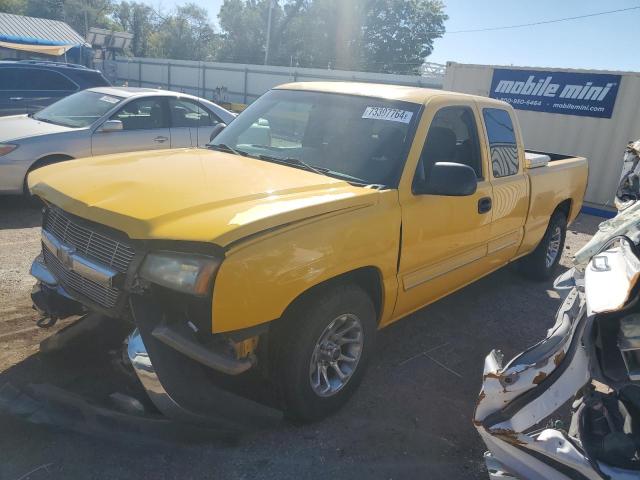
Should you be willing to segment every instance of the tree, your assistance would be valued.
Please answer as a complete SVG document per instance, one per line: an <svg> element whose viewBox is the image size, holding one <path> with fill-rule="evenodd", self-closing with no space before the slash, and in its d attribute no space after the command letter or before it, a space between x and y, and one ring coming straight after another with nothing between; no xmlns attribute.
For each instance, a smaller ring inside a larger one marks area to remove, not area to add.
<svg viewBox="0 0 640 480"><path fill-rule="evenodd" d="M442 37L445 32L444 21L449 18L444 12L443 2L436 0L366 0L365 18L362 31L362 44L365 68L372 71L403 73L417 73L424 60L432 52L434 39Z"/></svg>
<svg viewBox="0 0 640 480"><path fill-rule="evenodd" d="M64 20L65 17L64 4L62 0L27 0L25 10L25 14L29 16L38 17L56 20Z"/></svg>
<svg viewBox="0 0 640 480"><path fill-rule="evenodd" d="M218 55L218 59L225 62L248 63L262 63L264 56L264 49L266 38L266 25L268 13L268 5L271 0L225 0L218 15L220 25L223 32L222 41ZM279 7L276 7L272 15L272 22L277 20L279 13Z"/></svg>
<svg viewBox="0 0 640 480"><path fill-rule="evenodd" d="M444 6L440 0L279 0L273 9L270 45L270 64L287 65L292 63L306 67L332 68L403 73L416 73L433 48L433 41L444 33L444 21L448 18L444 13ZM222 31L222 43L218 59L225 61L249 63L262 63L264 56L269 0L225 0L220 11L219 18Z"/></svg>
<svg viewBox="0 0 640 480"><path fill-rule="evenodd" d="M24 15L26 11L26 2L23 0L0 0L0 12L12 14Z"/></svg>
<svg viewBox="0 0 640 480"><path fill-rule="evenodd" d="M159 24L157 30L150 38L150 53L161 57L190 60L213 60L218 46L218 38L210 21L206 10L193 3L189 3L177 8L175 14L165 17Z"/></svg>
<svg viewBox="0 0 640 480"><path fill-rule="evenodd" d="M120 27L133 35L131 46L131 51L134 56L141 57L149 55L150 48L149 43L151 36L156 29L159 21L158 16L152 8L143 3L122 1L116 8L114 14L114 18Z"/></svg>

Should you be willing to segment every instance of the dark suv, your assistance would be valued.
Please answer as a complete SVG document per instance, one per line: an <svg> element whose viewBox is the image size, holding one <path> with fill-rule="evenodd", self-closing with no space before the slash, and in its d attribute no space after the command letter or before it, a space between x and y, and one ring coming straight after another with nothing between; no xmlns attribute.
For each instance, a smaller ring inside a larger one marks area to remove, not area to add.
<svg viewBox="0 0 640 480"><path fill-rule="evenodd" d="M111 85L101 72L79 65L42 61L22 60L24 61L0 61L0 116L30 113L37 111L50 104L62 98L78 91L93 87L106 86Z"/></svg>

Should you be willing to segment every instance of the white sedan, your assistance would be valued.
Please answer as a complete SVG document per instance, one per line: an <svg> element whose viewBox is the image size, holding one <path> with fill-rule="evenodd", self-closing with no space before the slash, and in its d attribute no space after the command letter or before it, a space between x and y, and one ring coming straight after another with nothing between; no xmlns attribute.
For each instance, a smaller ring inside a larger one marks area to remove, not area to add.
<svg viewBox="0 0 640 480"><path fill-rule="evenodd" d="M82 91L65 98L32 115L19 115L0 118L0 194L26 194L26 176L32 170L55 162L104 154L134 151L201 146L208 143L213 132L220 129L219 124L227 124L234 118L234 114L204 99L181 93L153 89L116 87L100 87Z"/></svg>

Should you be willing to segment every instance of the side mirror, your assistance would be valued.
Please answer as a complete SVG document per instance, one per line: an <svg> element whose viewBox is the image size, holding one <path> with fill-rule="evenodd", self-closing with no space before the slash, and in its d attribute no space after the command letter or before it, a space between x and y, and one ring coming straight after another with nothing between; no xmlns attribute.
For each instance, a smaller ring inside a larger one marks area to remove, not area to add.
<svg viewBox="0 0 640 480"><path fill-rule="evenodd" d="M227 126L226 124L221 122L215 125L211 133L209 141L213 141L215 137L221 133L226 127Z"/></svg>
<svg viewBox="0 0 640 480"><path fill-rule="evenodd" d="M101 132L107 132L122 131L123 129L123 124L121 120L108 120L104 123L103 123L99 130Z"/></svg>
<svg viewBox="0 0 640 480"><path fill-rule="evenodd" d="M477 188L477 178L474 169L467 165L450 162L437 162L432 168L426 180L414 186L414 192L420 194L426 194L448 196L468 196L474 194Z"/></svg>

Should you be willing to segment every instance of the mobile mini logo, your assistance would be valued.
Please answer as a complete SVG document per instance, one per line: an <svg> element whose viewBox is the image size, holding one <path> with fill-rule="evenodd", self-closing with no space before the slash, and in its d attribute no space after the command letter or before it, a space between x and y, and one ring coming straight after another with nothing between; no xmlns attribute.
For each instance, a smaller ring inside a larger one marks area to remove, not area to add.
<svg viewBox="0 0 640 480"><path fill-rule="evenodd" d="M583 84L565 84L560 91L561 83L552 83L554 77L550 76L536 80L535 75L530 75L526 81L500 80L495 89L495 93L522 95L568 99L603 101L612 88L616 86L616 83L607 83L602 86L598 86L589 80Z"/></svg>
<svg viewBox="0 0 640 480"><path fill-rule="evenodd" d="M490 97L507 102L517 109L569 115L589 116L603 118L611 118L615 104L622 76L613 74L560 71L550 71L511 69L499 69L495 68L489 92Z"/></svg>

